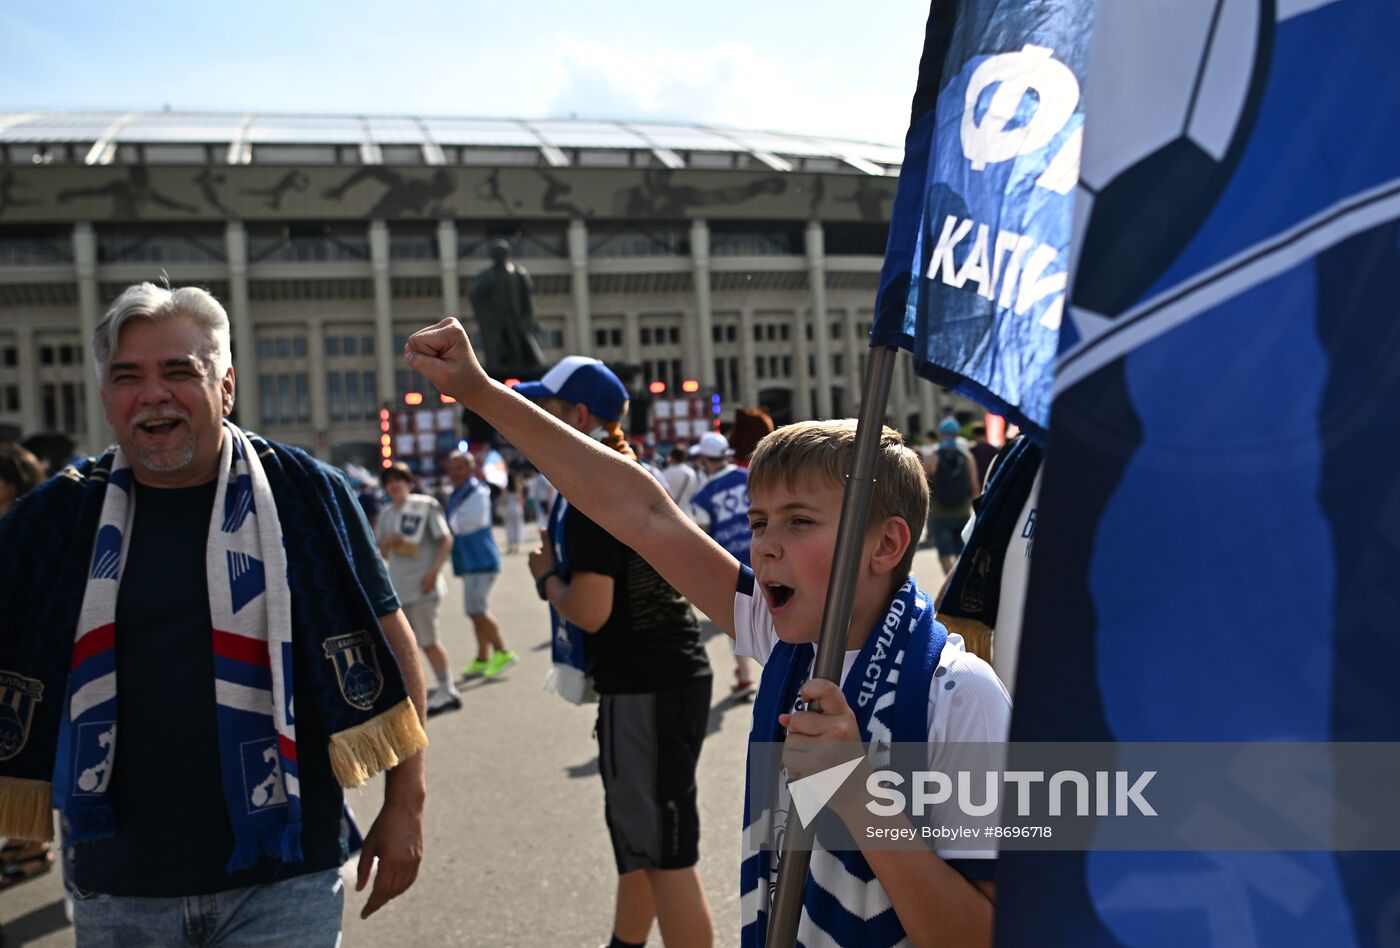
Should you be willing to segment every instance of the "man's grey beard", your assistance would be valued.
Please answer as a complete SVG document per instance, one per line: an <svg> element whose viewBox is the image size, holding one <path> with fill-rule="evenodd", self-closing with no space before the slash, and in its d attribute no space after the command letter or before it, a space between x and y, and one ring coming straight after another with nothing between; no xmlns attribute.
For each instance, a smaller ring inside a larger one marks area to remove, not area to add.
<svg viewBox="0 0 1400 948"><path fill-rule="evenodd" d="M169 453L163 454L159 460L146 453L133 445L132 454L146 469L159 473L170 473L181 470L193 462L197 450L192 432L183 449L176 455L172 457Z"/></svg>

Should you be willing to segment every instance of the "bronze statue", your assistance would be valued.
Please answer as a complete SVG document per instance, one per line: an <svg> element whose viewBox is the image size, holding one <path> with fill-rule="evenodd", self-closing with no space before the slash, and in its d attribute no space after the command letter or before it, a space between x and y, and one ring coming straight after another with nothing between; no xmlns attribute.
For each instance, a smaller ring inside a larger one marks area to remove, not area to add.
<svg viewBox="0 0 1400 948"><path fill-rule="evenodd" d="M525 270L510 262L510 248L507 240L493 240L490 249L493 266L481 272L473 281L469 295L479 328L485 352L485 369L495 379L537 377L544 368L544 358L537 336L539 330L534 315L531 281Z"/></svg>

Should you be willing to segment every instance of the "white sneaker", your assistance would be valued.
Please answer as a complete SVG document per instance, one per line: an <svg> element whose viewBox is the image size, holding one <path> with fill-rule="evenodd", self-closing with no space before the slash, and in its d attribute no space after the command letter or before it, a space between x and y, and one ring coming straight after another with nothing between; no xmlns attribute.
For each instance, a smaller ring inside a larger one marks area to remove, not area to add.
<svg viewBox="0 0 1400 948"><path fill-rule="evenodd" d="M433 689L429 696L427 704L427 713L430 717L446 711L460 709L462 705L460 694L455 690L450 690L440 687Z"/></svg>

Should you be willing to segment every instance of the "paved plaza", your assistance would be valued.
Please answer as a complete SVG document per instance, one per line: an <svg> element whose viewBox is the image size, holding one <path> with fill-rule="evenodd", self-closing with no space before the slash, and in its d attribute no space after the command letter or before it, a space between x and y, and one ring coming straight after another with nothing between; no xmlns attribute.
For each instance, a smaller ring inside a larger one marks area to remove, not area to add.
<svg viewBox="0 0 1400 948"><path fill-rule="evenodd" d="M357 918L367 893L347 895L344 946L491 946L495 948L595 948L609 940L615 872L602 815L602 795L593 730L596 706L574 707L540 689L549 665L547 611L535 593L523 554L507 557L491 601L508 644L522 659L498 680L466 683L463 709L430 720L425 854L416 886L367 921ZM706 644L716 676L710 727L698 774L702 828L700 872L714 913L717 946L736 945L739 927L738 878L744 759L752 705L728 697L733 678L728 640L710 625ZM60 948L74 943L65 918L58 870L0 894L0 913L7 944ZM461 607L461 582L453 579L443 613L443 639L457 669L471 660L475 642ZM346 796L366 829L381 800L382 779ZM913 569L920 584L933 591L943 579L935 552L919 551ZM649 943L661 943L655 926Z"/></svg>

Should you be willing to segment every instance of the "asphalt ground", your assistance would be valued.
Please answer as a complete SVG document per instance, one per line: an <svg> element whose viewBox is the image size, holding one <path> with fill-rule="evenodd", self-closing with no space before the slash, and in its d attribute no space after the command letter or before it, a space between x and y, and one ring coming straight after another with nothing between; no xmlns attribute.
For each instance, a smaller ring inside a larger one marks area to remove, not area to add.
<svg viewBox="0 0 1400 948"><path fill-rule="evenodd" d="M368 893L347 892L343 939L344 946L467 946L595 948L610 938L616 875L605 826L593 728L597 706L573 706L541 689L549 665L547 608L536 596L523 553L503 558L503 570L491 595L491 607L520 662L495 680L463 683L463 709L431 718L424 856L416 885L365 922L357 917ZM713 911L717 946L737 945L739 928L738 877L745 749L752 704L730 697L734 665L727 638L708 623L706 644L715 676L708 735L698 770L701 841L700 873ZM66 919L58 870L0 892L0 918L7 945L72 946L74 934ZM452 579L439 630L457 670L472 659L475 647L469 621L463 613L461 581ZM382 801L382 778L346 796L365 830ZM934 591L944 578L935 553L919 551L913 572L923 587ZM650 944L660 944L659 930L653 926Z"/></svg>

